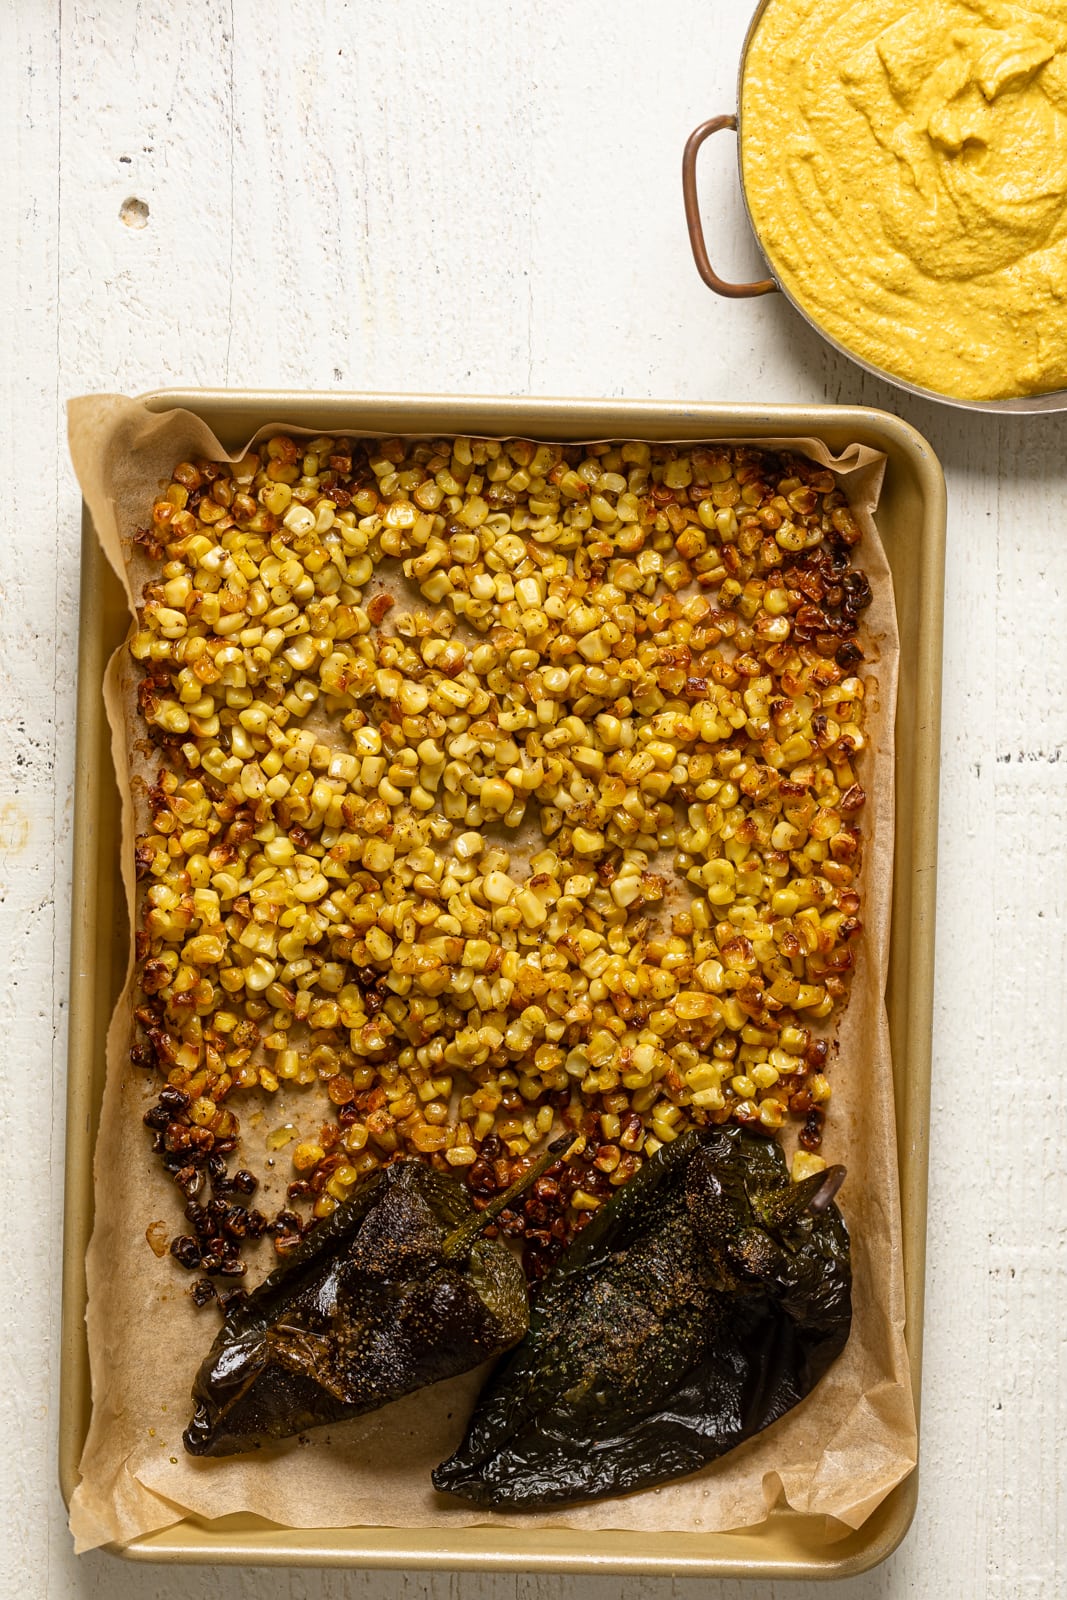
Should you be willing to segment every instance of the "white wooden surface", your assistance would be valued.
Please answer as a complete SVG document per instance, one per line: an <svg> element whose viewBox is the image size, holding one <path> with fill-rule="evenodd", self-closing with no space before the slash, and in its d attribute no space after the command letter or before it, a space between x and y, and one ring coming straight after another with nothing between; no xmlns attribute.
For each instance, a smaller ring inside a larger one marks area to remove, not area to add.
<svg viewBox="0 0 1067 1600"><path fill-rule="evenodd" d="M837 1600L1058 1596L1067 1592L1067 1518L1056 1450L1066 1422L1064 1200L1067 728L1066 423L986 419L907 401L834 356L775 298L733 305L706 292L689 261L677 176L683 139L701 118L730 107L746 0L0 0L0 673L0 922L7 959L0 986L3 1092L0 1096L0 1344L18 1363L0 1388L0 1596L166 1600L208 1592L222 1600L396 1600L409 1595L487 1600L741 1599L744 1584L151 1569L71 1554L55 1477L57 1346L79 501L64 449L63 401L72 394L178 383L868 403L901 412L928 435L944 460L951 496L946 632L939 936L921 1508L909 1539L884 1568L833 1592ZM741 221L729 134L708 148L701 173L714 260L740 276L758 264ZM763 1588L770 1600L824 1592L786 1583Z"/></svg>

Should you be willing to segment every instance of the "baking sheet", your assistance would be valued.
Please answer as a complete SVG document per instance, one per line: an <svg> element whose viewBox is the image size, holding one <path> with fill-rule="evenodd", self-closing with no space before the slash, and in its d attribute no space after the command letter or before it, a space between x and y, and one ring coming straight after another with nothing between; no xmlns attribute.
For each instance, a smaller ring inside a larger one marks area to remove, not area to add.
<svg viewBox="0 0 1067 1600"><path fill-rule="evenodd" d="M158 478L168 477L171 466L178 457L195 449L211 454L221 453L202 441L203 426L192 419L170 419L171 424L193 430L180 436L161 432L161 418L147 419L142 409L138 418L130 403L114 400L98 408L98 422L102 414L104 428L116 453L116 461L112 463L121 476L123 470L129 475L126 480L127 488L134 485L129 503L124 509L122 481L112 484L101 500L102 484L92 486L86 482L87 496L96 516L98 527L111 518L116 528L122 526L121 518L125 513L127 530L144 520L147 500L151 498ZM787 1430L796 1431L790 1425L801 1422L805 1408L801 1408L801 1417L796 1414L732 1459L731 1473L713 1468L718 1488L729 1487L727 1480L732 1476L732 1466L740 1464L742 1456L752 1455L755 1459L745 1464L751 1469L753 1483L758 1475L759 1495L749 1495L744 1517L762 1516L767 1506L774 1502L779 1478L792 1503L803 1510L816 1513L827 1504L835 1467L834 1451L830 1451L830 1459L825 1459L825 1451L814 1474L799 1474L788 1462L788 1452L783 1456L780 1444ZM685 1492L691 1485L674 1485L655 1496L641 1496L628 1501L584 1509L580 1512L568 1514L553 1513L552 1521L587 1527L622 1526L660 1528L667 1526L705 1529L723 1525L723 1506L729 1507L728 1515L736 1515L738 1502L729 1500L728 1495L706 1493L707 1485L700 1479L693 1481L700 1486L702 1505L687 1508L678 1506L676 1495ZM906 1372L903 1367L893 1373L888 1393L883 1392L872 1404L870 1387L867 1391L868 1414L864 1415L853 1414L847 1419L856 1435L848 1474L859 1487L844 1510L858 1521L877 1501L879 1484L871 1492L872 1472L885 1468L888 1457L879 1458L876 1450L872 1451L872 1442L889 1418L893 1423L889 1432L896 1434L897 1445L900 1437L892 1410L892 1391L899 1398L908 1395L908 1405L903 1409L910 1410L910 1391L906 1379ZM110 1505L118 1508L119 1516L129 1516L132 1501L143 1509L142 1493L147 1487L152 1495L166 1494L167 1503L155 1506L155 1513L160 1519L153 1524L159 1526L181 1513L171 1502L175 1474L164 1471L166 1466L185 1465L180 1460L175 1464L165 1457L161 1464L149 1460L146 1466L141 1460L145 1450L138 1451L138 1440L133 1440L133 1449L123 1458L122 1471L125 1476L112 1480L110 1487ZM392 1522L413 1521L422 1527L440 1513L441 1502L430 1492L428 1498L438 1505L417 1504L411 1508L396 1507L395 1485L389 1485L387 1493L381 1496L377 1507L365 1496L360 1496L357 1504L353 1505L355 1486L350 1478L344 1485L343 1520L346 1524L357 1519L362 1522L373 1520L374 1513L383 1514ZM844 1143L855 1142L861 1159L865 1144L870 1155L870 1140L865 1140L864 1115L871 1112L876 1097L869 1095L856 1109L856 1115L849 1118L850 1125L846 1130L841 1128L841 1110L846 1099L851 1105L855 1097L846 1091L844 1078L839 1069L834 1077L839 1087L839 1096L831 1124L838 1134L845 1133ZM875 925L874 911L876 899L880 907L878 920L883 934L887 923L889 873L887 854L885 860L884 883L880 886L869 877L867 891L867 923L870 931ZM156 1431L158 1441L157 1454L173 1447L185 1419L184 1392L179 1394L177 1401L178 1416ZM273 1500L260 1501L256 1509L262 1509L264 1502L269 1506L265 1513L282 1522L299 1522L299 1517L294 1516L291 1482L288 1489ZM119 1416L120 1425L128 1421L128 1409L124 1412L118 1407L107 1407L105 1395L103 1403L94 1407L94 1426L95 1442L98 1448L102 1436L108 1432L108 1413ZM193 1504L193 1508L205 1514L218 1514L219 1510L234 1509L242 1503L247 1503L247 1487L236 1494L236 1499L220 1506L217 1494ZM869 805L867 822L868 860L874 855L883 860L882 853L877 843L878 828L888 823L888 810L883 809L881 816L876 816L872 829L871 810ZM899 1344L899 1329L903 1306L897 1282L890 1305L884 1308L888 1312L890 1326ZM392 1415L411 1403L402 1401L401 1406L379 1414L382 1424L389 1423L390 1455L396 1456L396 1428L401 1420ZM891 685L886 674L886 661L884 657L876 669L879 686L883 718L891 698ZM141 1288L133 1297L138 1303L137 1308L143 1321L144 1284L146 1280L144 1256L148 1253L143 1242L143 1223L140 1238L140 1255L137 1259ZM888 568L879 574L872 559L872 547L865 544L863 563L879 588L879 577L885 578L884 593L888 594ZM884 938L879 933L874 940L869 937L870 952L880 969L886 949ZM864 1234L869 1244L876 1236L860 1224L857 1210L846 1207L855 1230ZM325 1520L322 1498L317 1496L312 1519L306 1526L321 1525ZM193 1335L198 1353L205 1340L201 1319L193 1318ZM876 1185L869 1191L892 1202L894 1185L891 1180L886 1189L881 1189ZM895 1157L891 1160L892 1150L886 1149L885 1172L892 1181L895 1176ZM176 1294L172 1275L168 1283L159 1287L169 1290L170 1299L184 1300L180 1286ZM261 1493L266 1475L257 1470L252 1475L252 1488ZM312 1464L306 1450L301 1458L301 1479L305 1478ZM906 1471L911 1460L902 1454L896 1459L895 1472ZM173 1208L173 1191L164 1183L160 1191L163 1200ZM832 1146L828 1141L828 1153L837 1158L842 1152L842 1140L836 1139ZM424 1421L423 1412L413 1407L412 1414L418 1421L413 1425L421 1433ZM865 1176L861 1171L859 1181L865 1186L879 1175L872 1169ZM397 431L391 426L393 417L384 418L379 432ZM883 1088L889 1087L888 1064L886 1059L881 1077ZM162 450L152 477L151 454L153 450ZM853 457L853 464L869 470L870 460ZM855 1178L858 1169L857 1153L848 1154ZM366 1419L370 1427L365 1438L372 1440L376 1437L373 1419ZM455 1520L455 1510L449 1506L444 1513L446 1520ZM773 1443L775 1449L770 1459L759 1459ZM467 1520L473 1515L468 1509L459 1508L459 1514ZM858 1253L857 1266L859 1278L863 1271L862 1255ZM880 623L869 613L873 631L877 633ZM91 1435L88 1461L92 1461L94 1440ZM210 1463L207 1470L218 1474L218 1463ZM891 1107L888 1116L882 1119L892 1129ZM505 1519L511 1526L524 1519L512 1518ZM112 1531L110 1537L126 1537L130 1535ZM805 1475L811 1479L806 1489L801 1479ZM828 1404L821 1412L824 1419L829 1415ZM121 1162L122 1143L120 1139L117 1152ZM545 1518L531 1519L543 1527ZM857 1009L854 1003L850 1017L856 1018ZM882 741L887 747L891 742L887 734ZM136 428L136 437L130 437L131 426ZM868 1490L867 1499L861 1494L865 1485ZM335 432L340 429L336 420L332 425ZM173 1401L166 1409L172 1416ZM836 1466L842 1465L842 1458L837 1456ZM809 1437L806 1448L812 1449L812 1441ZM462 431L462 424L456 423L456 431ZM181 1504L190 1504L183 1494ZM460 1409L458 1421L461 1425L463 1413ZM766 444L774 442L764 438L761 443ZM863 1345L868 1357L873 1353ZM454 1435L446 1441L450 1448ZM826 1394L825 1383L819 1394ZM887 1482L883 1471L881 1483ZM112 514L117 507L118 519ZM891 785L887 786L891 801ZM912 1428L912 1449L915 1434ZM784 1463L784 1472L777 1471ZM486 1520L480 1513L477 1520ZM346 432L361 431L345 428ZM844 1040L846 1054L849 1045ZM899 1250L894 1256L899 1262ZM292 1479L291 1471L284 1475ZM862 1348L858 1340L855 1348ZM169 1427L169 1438L164 1437Z"/></svg>

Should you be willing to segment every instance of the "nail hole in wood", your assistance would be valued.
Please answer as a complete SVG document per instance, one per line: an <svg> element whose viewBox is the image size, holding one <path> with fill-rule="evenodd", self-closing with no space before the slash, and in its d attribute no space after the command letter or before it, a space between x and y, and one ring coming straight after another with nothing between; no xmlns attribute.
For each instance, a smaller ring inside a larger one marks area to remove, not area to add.
<svg viewBox="0 0 1067 1600"><path fill-rule="evenodd" d="M146 202L136 197L130 197L125 200L120 208L119 216L121 221L128 227L136 229L143 229L147 224L149 216L149 208Z"/></svg>

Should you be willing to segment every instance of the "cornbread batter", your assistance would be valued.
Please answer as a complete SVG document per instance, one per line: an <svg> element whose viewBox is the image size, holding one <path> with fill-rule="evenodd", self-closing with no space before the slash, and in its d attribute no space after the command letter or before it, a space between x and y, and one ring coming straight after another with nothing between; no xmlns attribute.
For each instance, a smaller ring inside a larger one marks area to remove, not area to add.
<svg viewBox="0 0 1067 1600"><path fill-rule="evenodd" d="M1067 5L1050 0L1019 6L991 0L771 0L748 50L742 93L742 159L747 198L757 230L779 280L827 333L865 361L920 386L959 398L988 400L1067 387Z"/></svg>

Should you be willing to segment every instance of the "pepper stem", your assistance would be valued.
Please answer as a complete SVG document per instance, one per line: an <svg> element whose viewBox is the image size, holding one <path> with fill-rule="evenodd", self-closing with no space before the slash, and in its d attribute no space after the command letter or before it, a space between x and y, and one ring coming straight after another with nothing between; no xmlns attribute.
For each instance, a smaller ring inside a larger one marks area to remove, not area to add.
<svg viewBox="0 0 1067 1600"><path fill-rule="evenodd" d="M847 1170L838 1164L823 1170L795 1183L784 1185L771 1191L764 1191L755 1197L754 1207L763 1225L779 1230L795 1225L805 1212L818 1216L825 1212L844 1182Z"/></svg>
<svg viewBox="0 0 1067 1600"><path fill-rule="evenodd" d="M556 1161L568 1153L578 1138L578 1134L565 1134L552 1142L532 1166L525 1171L508 1189L488 1202L484 1208L458 1226L444 1238L441 1253L445 1260L463 1259L468 1255L477 1238L488 1225Z"/></svg>
<svg viewBox="0 0 1067 1600"><path fill-rule="evenodd" d="M818 1216L825 1212L842 1186L846 1176L846 1168L842 1165L835 1165L826 1169L823 1173L814 1175L823 1179L822 1183L810 1200L807 1208L811 1214Z"/></svg>

